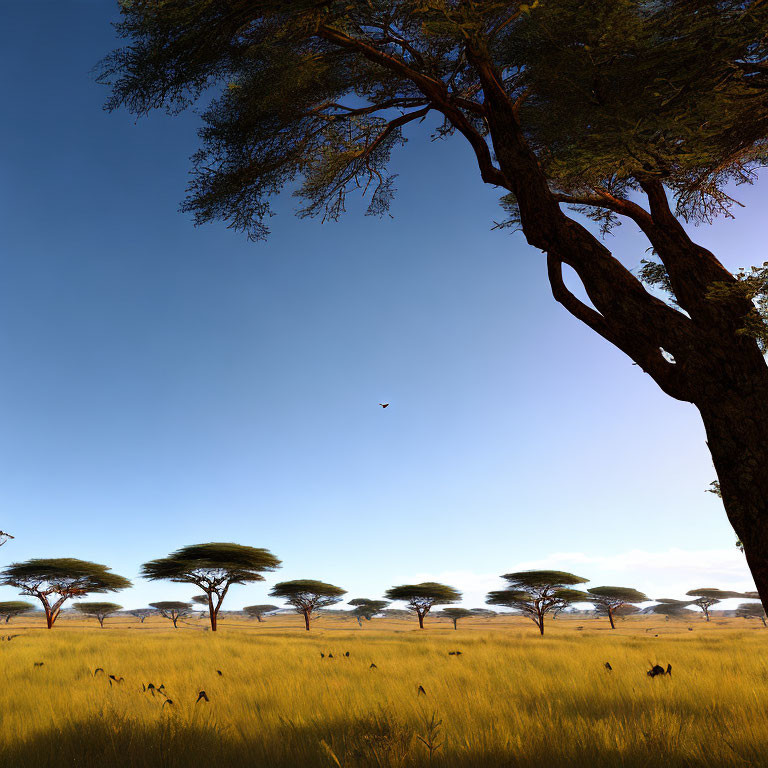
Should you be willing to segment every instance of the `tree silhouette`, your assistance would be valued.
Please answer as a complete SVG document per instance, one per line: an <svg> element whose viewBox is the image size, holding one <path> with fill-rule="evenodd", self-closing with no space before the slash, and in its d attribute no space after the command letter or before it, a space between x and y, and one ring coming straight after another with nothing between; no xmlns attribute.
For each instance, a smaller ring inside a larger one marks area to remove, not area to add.
<svg viewBox="0 0 768 768"><path fill-rule="evenodd" d="M276 584L269 593L270 596L285 599L297 613L304 615L305 627L309 632L312 614L317 611L335 604L341 601L341 597L346 594L346 590L336 586L315 580L293 580Z"/></svg>
<svg viewBox="0 0 768 768"><path fill-rule="evenodd" d="M245 584L263 580L262 572L276 570L282 563L268 550L232 543L214 542L183 547L166 557L144 563L141 570L142 577L151 580L165 580L196 585L205 593L212 631L216 631L218 613L229 588L234 584Z"/></svg>
<svg viewBox="0 0 768 768"><path fill-rule="evenodd" d="M178 628L177 625L178 620L187 616L191 613L191 604L187 602L175 601L163 601L148 604L159 612L161 616L172 621L174 628Z"/></svg>
<svg viewBox="0 0 768 768"><path fill-rule="evenodd" d="M106 602L82 602L73 604L73 608L84 615L92 617L97 619L102 629L103 629L105 618L121 610L122 606L114 603Z"/></svg>
<svg viewBox="0 0 768 768"><path fill-rule="evenodd" d="M457 624L458 620L475 615L473 611L471 610L458 607L451 607L443 609L439 614L453 621L454 630L457 630Z"/></svg>
<svg viewBox="0 0 768 768"><path fill-rule="evenodd" d="M420 630L424 628L424 618L435 605L443 605L458 602L461 598L461 593L452 587L434 582L424 582L417 584L411 584L396 586L387 590L385 595L389 600L406 602L408 609L417 615Z"/></svg>
<svg viewBox="0 0 768 768"><path fill-rule="evenodd" d="M508 581L507 589L489 592L486 600L487 604L517 609L532 619L543 637L546 615L575 602L589 602L590 596L586 593L568 587L586 582L589 580L566 572L543 570L533 570L507 574L501 577Z"/></svg>
<svg viewBox="0 0 768 768"><path fill-rule="evenodd" d="M5 618L5 624L9 622L11 618L19 616L34 610L34 605L28 602L22 601L7 601L5 602L0 602L0 618L4 616Z"/></svg>
<svg viewBox="0 0 768 768"><path fill-rule="evenodd" d="M747 619L754 618L759 618L762 622L764 626L768 626L766 622L766 614L761 602L751 602L749 603L742 603L737 606L736 612L736 616Z"/></svg>
<svg viewBox="0 0 768 768"><path fill-rule="evenodd" d="M278 606L266 604L261 605L244 606L243 610L248 616L256 618L258 622L262 622L264 616L279 610Z"/></svg>
<svg viewBox="0 0 768 768"><path fill-rule="evenodd" d="M389 605L389 601L383 600L373 600L365 598L356 598L347 602L354 607L352 613L354 616L361 627L363 618L368 621L372 620L374 616L382 612Z"/></svg>
<svg viewBox="0 0 768 768"><path fill-rule="evenodd" d="M668 618L690 618L694 614L687 608L692 602L682 600L667 598L659 598L656 605L651 606L645 610L651 613L663 615Z"/></svg>
<svg viewBox="0 0 768 768"><path fill-rule="evenodd" d="M690 604L695 605L701 609L708 623L710 620L709 610L724 599L744 597L743 593L722 590L715 588L702 588L688 591L685 595L697 598L689 602Z"/></svg>
<svg viewBox="0 0 768 768"><path fill-rule="evenodd" d="M624 606L648 601L648 597L643 593L631 588L604 586L586 589L597 611L608 616L611 628L615 630L614 615Z"/></svg>
<svg viewBox="0 0 768 768"><path fill-rule="evenodd" d="M735 275L686 231L685 222L707 222L732 208L726 184L753 180L755 169L765 165L768 4L763 1L643 0L586 4L582 2L313 2L189 0L183 3L123 2L117 31L127 42L102 63L99 80L112 88L107 108L125 107L138 116L160 107L176 114L203 96L201 139L184 208L199 223L219 220L257 240L267 236L271 199L287 185L304 201L299 213L336 219L344 212L346 194L358 189L369 192L368 214L385 214L394 192L394 175L388 169L392 152L404 143L406 128L465 139L481 180L499 190L510 213L507 225L520 229L530 246L543 252L553 297L574 317L623 352L671 398L694 404L701 416L729 518L742 544L764 604L768 602L768 473L755 470L768 465L768 370L762 352L768 345L768 263ZM634 275L575 214L587 214L603 231L627 221L641 232L655 256ZM582 300L565 284L564 267L574 272L590 301Z"/></svg>
<svg viewBox="0 0 768 768"><path fill-rule="evenodd" d="M140 608L138 609L133 609L128 612L131 615L139 619L142 624L145 622L146 618L150 617L157 612L150 608Z"/></svg>
<svg viewBox="0 0 768 768"><path fill-rule="evenodd" d="M7 566L0 574L0 584L17 588L22 594L37 598L42 604L48 628L52 628L64 604L68 599L83 597L92 593L102 593L118 591L131 586L131 582L123 577L112 573L107 566L91 562L72 558L42 559L37 558Z"/></svg>

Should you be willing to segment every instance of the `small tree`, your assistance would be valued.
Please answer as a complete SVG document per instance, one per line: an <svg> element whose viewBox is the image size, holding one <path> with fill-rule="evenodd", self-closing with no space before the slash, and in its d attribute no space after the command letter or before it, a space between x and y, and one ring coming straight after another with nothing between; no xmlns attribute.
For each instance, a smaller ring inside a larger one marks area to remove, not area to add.
<svg viewBox="0 0 768 768"><path fill-rule="evenodd" d="M457 624L458 620L475 615L472 610L459 607L449 607L441 611L440 615L450 619L453 622L454 630L457 630Z"/></svg>
<svg viewBox="0 0 768 768"><path fill-rule="evenodd" d="M196 585L205 593L212 631L217 631L217 616L231 584L244 584L263 580L262 572L276 570L282 563L268 550L231 543L220 543L216 542L183 547L166 557L145 563L142 567L141 576L150 580L165 580Z"/></svg>
<svg viewBox="0 0 768 768"><path fill-rule="evenodd" d="M419 628L423 629L424 618L429 612L433 606L455 603L461 599L461 593L452 587L434 582L423 582L425 583L395 586L386 591L385 596L391 600L406 602L408 609L418 616Z"/></svg>
<svg viewBox="0 0 768 768"><path fill-rule="evenodd" d="M382 612L390 603L384 600L373 600L365 598L356 598L347 602L354 607L352 613L361 627L362 625L362 620L370 621L376 615Z"/></svg>
<svg viewBox="0 0 768 768"><path fill-rule="evenodd" d="M533 570L507 574L502 577L510 583L505 590L489 592L486 600L488 604L517 609L529 616L538 627L541 635L544 635L544 623L546 615L575 602L589 602L590 596L586 593L568 587L587 582L587 579L566 572L542 570Z"/></svg>
<svg viewBox="0 0 768 768"><path fill-rule="evenodd" d="M494 617L498 615L496 611L486 608L471 608L470 611L472 615L481 618L489 619Z"/></svg>
<svg viewBox="0 0 768 768"><path fill-rule="evenodd" d="M741 593L730 591L725 591L715 588L702 588L688 591L686 595L697 598L689 603L695 605L701 609L708 623L710 620L709 610L715 605L725 599L732 598L744 597L745 595Z"/></svg>
<svg viewBox="0 0 768 768"><path fill-rule="evenodd" d="M256 618L258 622L262 622L264 616L279 610L279 606L265 604L263 605L253 605L244 607L244 611L248 616Z"/></svg>
<svg viewBox="0 0 768 768"><path fill-rule="evenodd" d="M123 577L113 573L104 565L72 558L59 558L57 559L33 559L20 563L13 563L0 572L0 584L17 588L24 595L35 597L41 601L45 613L48 629L52 628L64 604L68 599L83 597L92 593L102 593L118 591L131 586L131 582Z"/></svg>
<svg viewBox="0 0 768 768"><path fill-rule="evenodd" d="M114 613L122 609L122 606L114 603L106 602L84 602L74 604L73 608L83 614L97 619L102 629L103 629L105 618Z"/></svg>
<svg viewBox="0 0 768 768"><path fill-rule="evenodd" d="M627 605L648 601L648 596L632 588L601 586L587 589L593 604L598 612L602 615L608 615L611 629L615 629L614 616L616 611Z"/></svg>
<svg viewBox="0 0 768 768"><path fill-rule="evenodd" d="M743 603L739 604L736 610L736 615L745 619L758 618L761 620L764 626L768 626L766 622L766 614L761 602L751 602L749 603Z"/></svg>
<svg viewBox="0 0 768 768"><path fill-rule="evenodd" d="M5 602L0 602L0 618L5 617L5 623L9 622L11 618L19 616L34 609L34 605L28 602L22 601L9 601Z"/></svg>
<svg viewBox="0 0 768 768"><path fill-rule="evenodd" d="M657 599L657 604L646 609L647 612L665 616L668 620L671 618L689 618L694 614L686 608L691 604L691 601L686 601L667 598Z"/></svg>
<svg viewBox="0 0 768 768"><path fill-rule="evenodd" d="M293 608L298 613L303 615L305 622L305 628L309 632L312 613L335 604L341 601L341 596L347 593L345 589L316 580L294 580L276 584L269 593L270 596L285 599Z"/></svg>
<svg viewBox="0 0 768 768"><path fill-rule="evenodd" d="M207 618L208 597L205 595L197 595L192 597L191 602L196 605L200 605L203 606L203 610L199 612L198 619Z"/></svg>
<svg viewBox="0 0 768 768"><path fill-rule="evenodd" d="M186 602L176 601L160 601L162 602L151 603L150 606L158 611L161 616L172 621L174 628L178 628L177 623L179 619L189 615L191 611L191 604Z"/></svg>
<svg viewBox="0 0 768 768"><path fill-rule="evenodd" d="M141 624L146 620L150 616L154 615L155 611L150 608L142 608L138 609L135 609L128 611L129 614L139 619Z"/></svg>

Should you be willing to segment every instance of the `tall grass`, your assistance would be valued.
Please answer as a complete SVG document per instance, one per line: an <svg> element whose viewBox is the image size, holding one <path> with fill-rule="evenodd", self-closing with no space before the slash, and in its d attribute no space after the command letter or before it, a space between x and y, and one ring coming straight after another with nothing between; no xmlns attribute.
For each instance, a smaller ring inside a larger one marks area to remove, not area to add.
<svg viewBox="0 0 768 768"><path fill-rule="evenodd" d="M768 764L768 631L740 619L688 626L645 619L624 621L615 633L594 621L557 620L542 639L532 624L519 620L469 623L457 631L437 622L421 633L406 622L371 621L362 628L326 618L309 634L291 619L277 618L269 623L226 622L215 636L196 623L177 630L157 621L134 625L114 620L103 630L65 619L52 631L16 624L5 625L4 631L20 636L0 643L0 765L7 768L216 766L395 768L399 766L472 767L643 766L762 766ZM650 662L673 665L673 676L650 679L646 674ZM149 682L165 688L166 697L141 690ZM211 701L194 703L203 689ZM109 673L126 680L110 685Z"/></svg>

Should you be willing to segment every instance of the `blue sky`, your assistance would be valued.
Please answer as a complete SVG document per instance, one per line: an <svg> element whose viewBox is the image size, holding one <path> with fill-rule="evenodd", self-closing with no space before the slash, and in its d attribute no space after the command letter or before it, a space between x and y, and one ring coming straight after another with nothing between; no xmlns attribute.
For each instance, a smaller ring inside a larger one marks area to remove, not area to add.
<svg viewBox="0 0 768 768"><path fill-rule="evenodd" d="M314 577L338 584L355 596L377 597L390 585L423 577L452 579L475 606L500 573L544 563L574 571L599 583L619 583L671 597L696 586L753 587L719 500L704 491L715 477L696 410L665 397L627 358L569 316L550 296L542 257L519 236L490 229L502 213L459 140L431 144L418 130L395 159L399 191L389 219L365 218L357 202L339 225L295 219L290 195L279 199L271 240L256 246L218 224L197 229L178 211L196 141L196 115L141 119L101 110L107 93L93 81L91 69L115 44L110 22L116 4L101 0L41 1L0 5L0 74L7 112L0 128L2 249L0 253L0 526L17 536L0 550L0 563L41 556L72 556L107 563L118 573L135 578L140 564L190 542L226 540L270 548L285 564L265 585L233 589L228 607L263 601L270 581ZM737 191L747 208L694 234L732 268L745 264L764 237L765 193L754 187ZM137 583L118 600L128 607L191 594L184 586ZM648 245L626 225L608 243L628 264L637 265ZM0 588L0 599L12 599L16 592Z"/></svg>

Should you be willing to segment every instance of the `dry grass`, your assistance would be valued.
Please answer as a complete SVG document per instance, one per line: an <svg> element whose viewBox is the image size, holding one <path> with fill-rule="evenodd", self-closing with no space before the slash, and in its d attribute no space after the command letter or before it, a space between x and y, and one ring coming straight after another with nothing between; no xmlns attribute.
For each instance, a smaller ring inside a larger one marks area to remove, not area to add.
<svg viewBox="0 0 768 768"><path fill-rule="evenodd" d="M216 636L196 621L174 631L166 621L107 620L104 631L82 619L62 620L51 633L30 622L11 623L0 630L20 636L0 643L0 765L4 768L89 766L174 768L178 766L381 768L430 765L463 768L589 766L736 767L768 765L768 632L760 624L738 620L685 623L630 618L612 633L602 621L562 619L550 625L543 640L531 623L518 619L468 622L458 631L435 621L420 633L413 622L373 620L360 630L355 623L324 618L310 634L301 630L299 617L274 617L263 624L226 619ZM648 662L673 665L673 677L647 678ZM141 690L148 683L163 684L172 704ZM97 666L126 680L110 686L107 676L92 675ZM195 703L199 690L206 690L211 702ZM427 696L416 695L421 684Z"/></svg>

